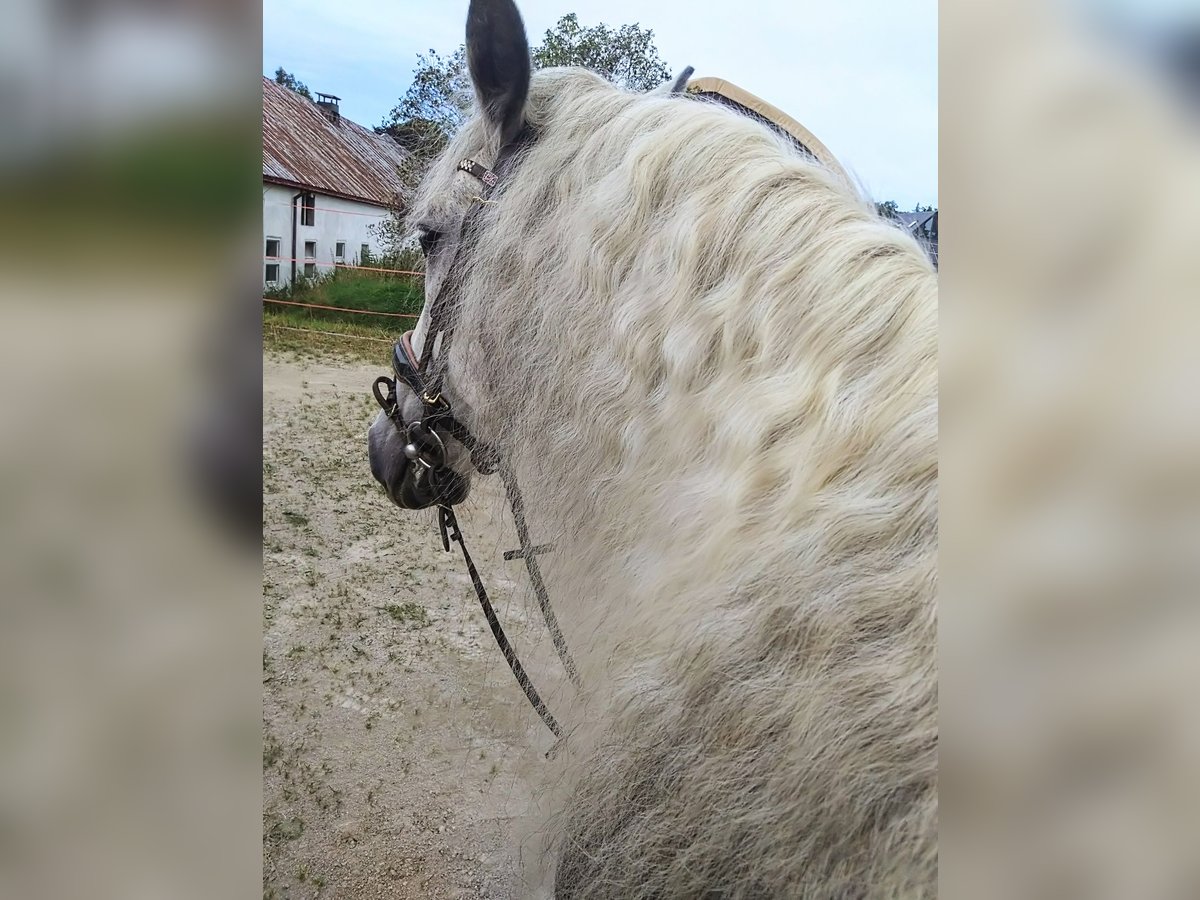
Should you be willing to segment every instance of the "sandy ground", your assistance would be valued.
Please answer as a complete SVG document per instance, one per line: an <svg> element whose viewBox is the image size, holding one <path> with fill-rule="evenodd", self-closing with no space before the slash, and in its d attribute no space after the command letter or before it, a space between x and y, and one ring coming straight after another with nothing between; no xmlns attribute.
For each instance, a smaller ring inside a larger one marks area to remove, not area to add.
<svg viewBox="0 0 1200 900"><path fill-rule="evenodd" d="M516 871L522 844L513 834L532 794L524 775L552 742L528 707L494 644L457 553L443 553L431 513L403 512L389 503L369 474L364 435L377 410L368 389L383 367L327 356L303 360L291 353L264 355L263 615L264 619L264 898L425 898L526 896ZM479 483L459 518L501 617L532 672L548 657L535 626L541 624L517 562L502 562L501 551L517 545L500 510L494 478Z"/></svg>

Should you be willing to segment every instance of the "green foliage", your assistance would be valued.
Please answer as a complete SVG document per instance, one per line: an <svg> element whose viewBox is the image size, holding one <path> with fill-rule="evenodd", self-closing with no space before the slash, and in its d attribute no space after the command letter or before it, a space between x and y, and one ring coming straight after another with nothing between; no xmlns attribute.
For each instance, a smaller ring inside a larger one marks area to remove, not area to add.
<svg viewBox="0 0 1200 900"><path fill-rule="evenodd" d="M274 74L274 78L275 82L305 97L312 101L312 95L307 85L300 81L292 74L288 72L282 67L278 67Z"/></svg>
<svg viewBox="0 0 1200 900"><path fill-rule="evenodd" d="M283 299L323 306L412 315L419 314L424 301L423 279L415 276L391 275L374 272L360 272L344 268L339 268L313 278L306 279L298 275L295 286L288 285L266 292L264 296L273 299ZM391 326L398 332L411 325L411 321L387 316L376 317L357 313L341 313L329 310L315 310L269 304L264 307L273 312L285 311L309 322L341 322L347 324ZM370 260L371 265L379 265L385 260Z"/></svg>
<svg viewBox="0 0 1200 900"><path fill-rule="evenodd" d="M546 32L542 45L532 52L535 68L562 66L582 66L598 73L614 83L631 90L649 91L671 78L671 73L660 57L653 41L654 31L641 28L639 24L625 25L613 30L604 24L588 27L581 26L574 12L562 17L554 27Z"/></svg>
<svg viewBox="0 0 1200 900"><path fill-rule="evenodd" d="M895 201L890 201L878 202L875 205L877 212L882 216L889 219L896 220L901 211ZM913 213L934 212L935 208L932 206L917 203L912 211Z"/></svg>
<svg viewBox="0 0 1200 900"><path fill-rule="evenodd" d="M381 246L388 248L386 258L380 261L385 267L405 271L425 271L425 258L416 242L411 228L407 222L405 212L401 207L391 209L388 216L368 226L368 230L373 234ZM360 265L368 266L378 264L370 261L360 261Z"/></svg>
<svg viewBox="0 0 1200 900"><path fill-rule="evenodd" d="M394 620L401 623L411 622L416 629L428 627L431 623L426 610L418 604L413 602L407 602L402 604L390 604L380 609L385 612Z"/></svg>
<svg viewBox="0 0 1200 900"><path fill-rule="evenodd" d="M337 357L352 357L375 363L387 363L389 346L412 323L405 320L375 318L370 316L354 316L358 320L366 320L370 325L360 321L347 323L325 319L316 321L303 310L265 305L263 319L263 347L272 351L295 353L306 358Z"/></svg>
<svg viewBox="0 0 1200 900"><path fill-rule="evenodd" d="M381 224L380 239L389 252L399 253L411 236L404 222L403 208L408 206L430 162L444 150L450 139L468 117L473 101L473 92L467 67L465 47L461 47L449 56L442 56L432 49L426 54L419 54L412 81L404 96L375 131L390 136L409 152L408 162L397 170L402 185L397 208L388 222Z"/></svg>
<svg viewBox="0 0 1200 900"><path fill-rule="evenodd" d="M272 816L273 822L266 830L266 839L275 842L281 842L295 840L303 834L305 826L303 820L298 817L291 817L283 820L276 816Z"/></svg>
<svg viewBox="0 0 1200 900"><path fill-rule="evenodd" d="M890 219L895 220L899 211L898 204L894 201L889 201L875 203L876 209L880 216Z"/></svg>
<svg viewBox="0 0 1200 900"><path fill-rule="evenodd" d="M404 96L376 130L390 135L407 149L431 158L437 155L470 114L474 98L467 63L465 46L461 46L446 57L431 49L425 54L419 54L412 81ZM613 29L602 23L591 27L581 26L576 15L572 13L561 18L555 27L546 31L543 44L532 51L533 67L581 66L597 72L620 86L633 90L650 90L672 77L653 42L654 32L635 24Z"/></svg>
<svg viewBox="0 0 1200 900"><path fill-rule="evenodd" d="M397 111L393 110L387 124L378 128L376 133L387 133L402 147L412 153L430 155L435 155L442 150L448 142L451 131L444 125L434 120L418 116L408 119L399 119Z"/></svg>
<svg viewBox="0 0 1200 900"><path fill-rule="evenodd" d="M399 205L387 221L374 226L381 242L393 256L416 253L404 212L428 166L443 150L469 115L474 101L464 45L450 54L443 56L432 49L426 54L419 54L412 81L405 94L375 131L390 136L411 153L408 165L399 171L403 186ZM654 32L637 24L611 28L604 24L583 27L574 13L563 16L553 28L546 31L542 45L532 50L533 67L580 66L591 69L617 84L631 90L651 90L672 77L653 42Z"/></svg>
<svg viewBox="0 0 1200 900"><path fill-rule="evenodd" d="M389 114L377 131L390 135L413 154L428 160L437 156L468 116L473 102L473 92L467 67L465 46L460 46L453 54L444 57L431 48L427 54L419 54L412 82L400 102Z"/></svg>
<svg viewBox="0 0 1200 900"><path fill-rule="evenodd" d="M389 255L388 262L390 266L403 271L414 271L423 272L425 268L425 257L419 246L410 242Z"/></svg>

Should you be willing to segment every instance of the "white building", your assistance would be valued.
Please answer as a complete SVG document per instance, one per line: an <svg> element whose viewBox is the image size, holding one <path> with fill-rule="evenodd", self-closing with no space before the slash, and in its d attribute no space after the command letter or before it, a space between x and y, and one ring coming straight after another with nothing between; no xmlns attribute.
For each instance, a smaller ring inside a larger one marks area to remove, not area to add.
<svg viewBox="0 0 1200 900"><path fill-rule="evenodd" d="M371 226L385 219L397 204L401 183L398 168L404 164L408 153L387 135L380 135L340 116L337 97L318 94L315 102L263 76L263 288L278 287L290 282L296 275L309 276L330 271L336 264L355 265L367 254L378 256L383 248Z"/></svg>

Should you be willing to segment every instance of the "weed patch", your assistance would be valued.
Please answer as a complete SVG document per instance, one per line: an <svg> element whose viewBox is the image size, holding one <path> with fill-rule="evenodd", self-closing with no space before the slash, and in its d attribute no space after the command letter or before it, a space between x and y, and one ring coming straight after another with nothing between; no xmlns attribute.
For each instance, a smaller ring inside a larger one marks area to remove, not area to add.
<svg viewBox="0 0 1200 900"><path fill-rule="evenodd" d="M286 819L276 819L266 831L268 839L277 842L291 841L300 837L304 831L304 821L298 817L290 817Z"/></svg>
<svg viewBox="0 0 1200 900"><path fill-rule="evenodd" d="M431 623L425 608L414 602L408 602L400 604L390 604L380 609L385 612L395 621L403 623L410 623L419 628L428 627Z"/></svg>

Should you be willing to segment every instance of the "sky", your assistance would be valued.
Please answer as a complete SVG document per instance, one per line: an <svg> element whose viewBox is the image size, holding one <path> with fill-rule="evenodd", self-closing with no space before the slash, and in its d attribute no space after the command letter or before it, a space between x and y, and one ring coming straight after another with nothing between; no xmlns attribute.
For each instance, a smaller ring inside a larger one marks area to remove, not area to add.
<svg viewBox="0 0 1200 900"><path fill-rule="evenodd" d="M814 133L877 201L895 200L902 210L921 204L937 206L937 0L727 0L517 0L533 47L564 13L575 12L584 26L603 22L611 26L635 23L652 30L661 57L674 72L693 65L697 75L724 78L782 109ZM467 0L263 0L263 73L270 75L281 65L314 90L340 96L342 114L368 127L379 124L407 90L418 54L433 49L447 54L463 43Z"/></svg>

